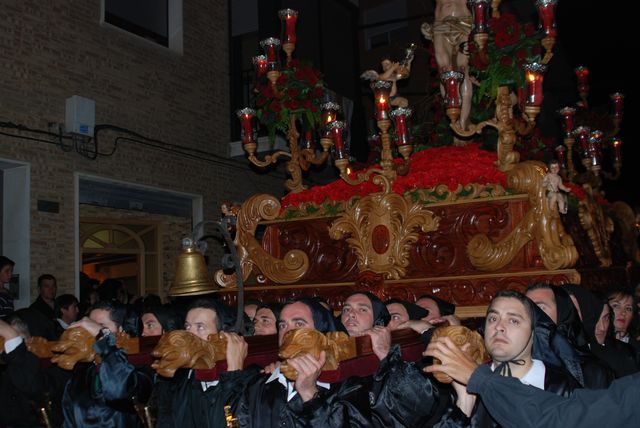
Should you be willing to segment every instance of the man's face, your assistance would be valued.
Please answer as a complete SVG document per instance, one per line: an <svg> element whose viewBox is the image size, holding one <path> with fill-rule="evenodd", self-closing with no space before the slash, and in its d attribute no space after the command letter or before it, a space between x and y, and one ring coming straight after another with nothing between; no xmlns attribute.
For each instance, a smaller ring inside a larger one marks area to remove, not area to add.
<svg viewBox="0 0 640 428"><path fill-rule="evenodd" d="M610 323L610 310L608 304L604 304L600 317L597 323L596 322L595 330L594 334L597 341L600 345L604 345L606 336Z"/></svg>
<svg viewBox="0 0 640 428"><path fill-rule="evenodd" d="M195 335L206 341L209 335L218 333L217 324L217 314L213 309L203 308L195 308L190 310L187 314L185 322L185 329Z"/></svg>
<svg viewBox="0 0 640 428"><path fill-rule="evenodd" d="M555 299L555 295L551 289L540 288L538 289L527 291L526 296L531 300L551 318L553 322L557 324L557 305Z"/></svg>
<svg viewBox="0 0 640 428"><path fill-rule="evenodd" d="M163 329L161 324L153 313L146 313L142 315L141 320L143 325L143 329L142 336L159 336L163 334Z"/></svg>
<svg viewBox="0 0 640 428"><path fill-rule="evenodd" d="M391 317L388 326L389 330L397 330L399 325L409 320L409 315L406 309L402 304L398 303L392 303L387 305L387 308L389 312Z"/></svg>
<svg viewBox="0 0 640 428"><path fill-rule="evenodd" d="M363 332L372 328L374 319L372 304L369 298L362 294L354 294L347 299L343 306L341 318L342 323L345 327L351 336L358 335Z"/></svg>
<svg viewBox="0 0 640 428"><path fill-rule="evenodd" d="M60 308L62 317L61 318L65 323L69 324L77 320L77 317L79 313L78 303L74 302L67 307L69 308Z"/></svg>
<svg viewBox="0 0 640 428"><path fill-rule="evenodd" d="M530 317L523 303L516 298L506 297L500 297L493 300L487 314L485 326L485 345L488 352L494 361L501 362L524 358L528 359L531 355L532 342L531 338L532 332Z"/></svg>
<svg viewBox="0 0 640 428"><path fill-rule="evenodd" d="M268 335L277 334L277 328L275 315L271 309L262 307L257 311L253 320L255 332L254 335Z"/></svg>
<svg viewBox="0 0 640 428"><path fill-rule="evenodd" d="M306 327L315 329L315 325L313 320L313 316L310 308L305 304L301 302L297 302L284 306L280 314L280 318L278 322L278 333L279 345L281 345L284 336L288 331Z"/></svg>
<svg viewBox="0 0 640 428"><path fill-rule="evenodd" d="M0 284L2 284L9 283L11 279L13 272L13 266L11 265L5 265L0 271Z"/></svg>
<svg viewBox="0 0 640 428"><path fill-rule="evenodd" d="M434 300L425 297L417 300L415 304L429 311L428 315L425 319L426 321L430 321L437 318L441 318L441 314L439 308L437 304Z"/></svg>
<svg viewBox="0 0 640 428"><path fill-rule="evenodd" d="M57 287L53 279L45 279L41 281L40 290L40 294L45 301L51 301L55 299L57 290Z"/></svg>
<svg viewBox="0 0 640 428"><path fill-rule="evenodd" d="M103 328L105 327L109 329L113 334L117 333L122 330L121 327L117 326L115 322L110 318L110 311L103 309L95 309L90 312L89 317L90 319L98 324Z"/></svg>

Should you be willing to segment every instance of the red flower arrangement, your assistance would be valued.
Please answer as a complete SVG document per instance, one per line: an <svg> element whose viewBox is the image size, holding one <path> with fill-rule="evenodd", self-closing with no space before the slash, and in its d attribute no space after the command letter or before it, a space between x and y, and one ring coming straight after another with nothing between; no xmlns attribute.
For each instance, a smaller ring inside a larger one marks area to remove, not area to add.
<svg viewBox="0 0 640 428"><path fill-rule="evenodd" d="M470 72L480 83L479 89L474 90L474 110L482 110L478 106L482 98L488 98L490 102L495 98L498 87L502 85L510 85L512 90L522 86L524 82L524 76L523 67L525 63L539 61L541 35L536 31L534 25L529 23L521 25L514 14L502 13L499 18L490 18L490 25L491 29L487 47L487 51L489 59L488 63L483 62L479 56L477 48L471 43L470 50Z"/></svg>
<svg viewBox="0 0 640 428"><path fill-rule="evenodd" d="M506 175L495 168L496 154L480 149L478 144L471 144L465 147L451 146L439 147L421 151L411 156L410 172L405 176L397 177L392 190L401 195L416 189L433 187L445 183L453 192L460 184L464 186L471 183L506 185ZM375 185L370 181L363 183L358 186L351 186L341 179L324 186L317 186L299 193L291 193L284 197L282 201L283 208L296 207L303 203L309 202L319 205L327 201L346 201L355 196L362 196L381 191L380 187ZM401 159L396 159L396 163L402 163Z"/></svg>
<svg viewBox="0 0 640 428"><path fill-rule="evenodd" d="M256 97L257 116L260 121L268 130L270 141L274 142L276 130L286 133L289 127L291 113L303 120L308 127L315 128L321 121L320 108L325 91L325 87L321 73L310 66L292 59L286 69L282 70L274 89L266 77L256 85L257 99Z"/></svg>

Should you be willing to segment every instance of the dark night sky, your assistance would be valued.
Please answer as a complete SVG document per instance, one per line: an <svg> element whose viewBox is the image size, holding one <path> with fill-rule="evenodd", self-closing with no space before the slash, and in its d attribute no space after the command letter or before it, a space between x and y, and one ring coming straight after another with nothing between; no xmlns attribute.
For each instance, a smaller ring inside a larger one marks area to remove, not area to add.
<svg viewBox="0 0 640 428"><path fill-rule="evenodd" d="M624 200L634 206L640 206L640 195L635 189L635 185L640 179L640 168L634 164L640 151L632 133L637 111L637 79L631 77L637 74L637 68L632 65L637 48L636 44L638 25L635 21L636 14L632 12L628 2L620 0L601 2L590 2L565 0L558 3L558 54L562 55L571 68L581 65L587 66L590 70L591 95L589 101L593 105L610 105L609 94L618 91L625 94L625 113L620 135L623 140L623 176L618 182L605 184L605 191L609 200Z"/></svg>

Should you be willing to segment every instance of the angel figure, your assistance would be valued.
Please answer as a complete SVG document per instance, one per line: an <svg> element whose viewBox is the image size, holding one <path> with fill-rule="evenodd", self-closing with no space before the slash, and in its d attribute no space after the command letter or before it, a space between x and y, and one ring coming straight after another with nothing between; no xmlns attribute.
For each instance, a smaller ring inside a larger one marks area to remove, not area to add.
<svg viewBox="0 0 640 428"><path fill-rule="evenodd" d="M562 179L559 174L560 168L559 162L556 160L551 160L548 165L548 171L543 180L543 185L546 189L549 208L552 209L557 205L558 211L562 214L567 214L567 198L565 194L559 191L561 190L565 192L570 192L571 190L563 184Z"/></svg>
<svg viewBox="0 0 640 428"><path fill-rule="evenodd" d="M397 81L409 77L415 50L417 45L412 43L405 51L405 56L403 60L399 62L392 61L390 58L385 58L381 61L382 73L372 70L367 70L361 74L361 78L373 82L378 80L391 81L392 85L390 93L390 106L408 108L408 100L403 97L397 96Z"/></svg>

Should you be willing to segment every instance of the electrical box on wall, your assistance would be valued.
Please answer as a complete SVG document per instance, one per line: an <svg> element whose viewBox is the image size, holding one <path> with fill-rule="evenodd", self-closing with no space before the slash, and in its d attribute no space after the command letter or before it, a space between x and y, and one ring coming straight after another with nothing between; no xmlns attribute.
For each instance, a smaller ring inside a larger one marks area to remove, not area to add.
<svg viewBox="0 0 640 428"><path fill-rule="evenodd" d="M65 110L65 132L86 136L93 136L95 121L95 101L91 99L86 98L76 95L66 99Z"/></svg>

